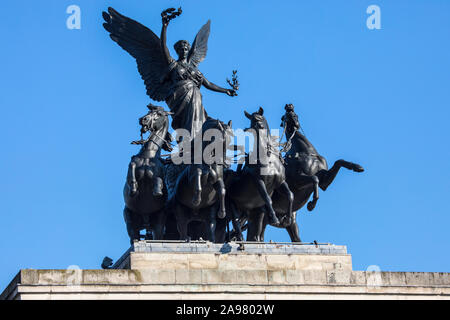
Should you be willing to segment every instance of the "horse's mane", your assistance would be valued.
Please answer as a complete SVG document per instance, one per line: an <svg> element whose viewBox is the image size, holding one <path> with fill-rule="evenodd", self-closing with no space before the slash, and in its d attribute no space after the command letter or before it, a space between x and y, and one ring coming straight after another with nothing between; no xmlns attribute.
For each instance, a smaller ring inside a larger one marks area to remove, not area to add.
<svg viewBox="0 0 450 320"><path fill-rule="evenodd" d="M320 155L312 144L306 137L306 136L301 133L297 130L291 138L292 146L288 152L289 153L294 153L298 152L300 153L304 153L307 151L308 154L313 154ZM302 150L298 150L298 148L302 146L306 146L306 149Z"/></svg>
<svg viewBox="0 0 450 320"><path fill-rule="evenodd" d="M279 147L278 138L271 135L270 130L268 123L266 119L263 115L255 114L255 118L259 121L262 121L264 125L264 130L266 130L267 137L268 147L272 153L277 154L279 154L280 153L278 147Z"/></svg>

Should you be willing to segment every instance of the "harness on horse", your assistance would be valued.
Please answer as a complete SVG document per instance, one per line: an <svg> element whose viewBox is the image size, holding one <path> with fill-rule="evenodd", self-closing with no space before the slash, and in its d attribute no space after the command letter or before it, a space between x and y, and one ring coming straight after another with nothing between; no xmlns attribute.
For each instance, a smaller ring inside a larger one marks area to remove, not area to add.
<svg viewBox="0 0 450 320"><path fill-rule="evenodd" d="M141 140L131 142L131 144L138 145L143 145L148 142L152 142L154 144L159 147L159 145L152 139L150 139L154 136L155 136L161 140L167 147L169 150L167 151L172 151L173 144L169 141L163 138L156 133L154 133L148 138L144 140L143 138L143 134L141 132Z"/></svg>

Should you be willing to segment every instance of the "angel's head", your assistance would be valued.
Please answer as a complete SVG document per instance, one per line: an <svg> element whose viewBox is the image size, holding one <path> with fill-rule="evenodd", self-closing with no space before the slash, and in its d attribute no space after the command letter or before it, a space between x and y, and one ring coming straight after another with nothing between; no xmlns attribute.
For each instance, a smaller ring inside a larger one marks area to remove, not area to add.
<svg viewBox="0 0 450 320"><path fill-rule="evenodd" d="M189 52L191 47L188 41L184 40L179 40L181 41L177 41L174 45L174 48L179 57L179 59L183 59L187 58Z"/></svg>

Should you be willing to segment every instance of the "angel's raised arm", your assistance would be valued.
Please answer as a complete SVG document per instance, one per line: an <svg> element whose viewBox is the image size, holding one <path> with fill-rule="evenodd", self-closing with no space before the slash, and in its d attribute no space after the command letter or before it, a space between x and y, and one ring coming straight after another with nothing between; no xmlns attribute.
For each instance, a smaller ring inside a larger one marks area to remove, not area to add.
<svg viewBox="0 0 450 320"><path fill-rule="evenodd" d="M168 49L166 44L167 34L166 36L167 32L168 21L163 18L162 25L161 38L160 36L161 43L161 47L163 52L163 56L166 61L167 64L170 64L171 60L171 57Z"/></svg>

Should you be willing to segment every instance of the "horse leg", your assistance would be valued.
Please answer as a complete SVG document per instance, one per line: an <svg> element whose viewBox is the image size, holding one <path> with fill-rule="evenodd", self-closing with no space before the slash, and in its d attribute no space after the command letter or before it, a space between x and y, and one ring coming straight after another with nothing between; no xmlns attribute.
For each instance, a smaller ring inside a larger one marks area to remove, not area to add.
<svg viewBox="0 0 450 320"><path fill-rule="evenodd" d="M192 204L197 207L198 206L200 205L201 201L201 195L202 189L201 185L202 169L197 167L196 169L195 167L194 178L194 196L192 200Z"/></svg>
<svg viewBox="0 0 450 320"><path fill-rule="evenodd" d="M312 181L313 187L313 198L309 203L308 201L307 207L308 211L313 211L319 198L319 179L318 177L314 175L315 176L310 176Z"/></svg>
<svg viewBox="0 0 450 320"><path fill-rule="evenodd" d="M256 241L256 242L260 241L261 229L262 231L265 213L263 209L259 208L254 210L249 214L248 223L247 237L247 241Z"/></svg>
<svg viewBox="0 0 450 320"><path fill-rule="evenodd" d="M134 161L131 161L129 165L127 181L127 183L129 187L129 195L132 197L136 195L137 193L138 186L135 174L136 164Z"/></svg>
<svg viewBox="0 0 450 320"><path fill-rule="evenodd" d="M216 185L214 185L219 198L219 208L218 215L219 219L224 219L226 215L225 200L225 196L226 192L225 185L223 179L219 178L215 184Z"/></svg>
<svg viewBox="0 0 450 320"><path fill-rule="evenodd" d="M164 240L178 240L180 237L177 229L177 225L175 217L174 210L172 209L167 209L167 211L165 211L165 215L164 220L165 220L164 227Z"/></svg>
<svg viewBox="0 0 450 320"><path fill-rule="evenodd" d="M294 196L285 180L283 182L280 186L279 190L288 197L288 216L286 222L286 224L291 224L291 223L293 216L292 208L293 204Z"/></svg>
<svg viewBox="0 0 450 320"><path fill-rule="evenodd" d="M140 240L140 230L139 225L137 220L136 222L136 214L127 207L125 207L123 212L124 218L126 225L128 234L130 239L130 243L133 244L134 240Z"/></svg>
<svg viewBox="0 0 450 320"><path fill-rule="evenodd" d="M153 190L153 196L158 197L164 196L163 195L163 181L161 177L154 177L153 180L154 187Z"/></svg>
<svg viewBox="0 0 450 320"><path fill-rule="evenodd" d="M265 203L265 205L268 211L269 219L270 224L275 225L279 224L279 221L272 206L272 202L271 198L268 193L264 182L262 179L257 179L256 184L257 182L257 187L260 195L263 199Z"/></svg>
<svg viewBox="0 0 450 320"><path fill-rule="evenodd" d="M188 236L189 236L191 240L200 240L200 238L205 238L206 240L207 236L206 227L204 221L193 221L188 223Z"/></svg>
<svg viewBox="0 0 450 320"><path fill-rule="evenodd" d="M164 230L166 214L165 213L163 209L155 214L155 216L152 222L152 227L154 236L154 240L163 240L164 236Z"/></svg>
<svg viewBox="0 0 450 320"><path fill-rule="evenodd" d="M311 175L313 176L301 174L296 177L296 183L299 187L301 189L313 187L313 200L308 203L307 207L309 211L311 211L315 208L317 201L319 198L319 184L320 180L319 179L316 175Z"/></svg>
<svg viewBox="0 0 450 320"><path fill-rule="evenodd" d="M241 229L240 215L235 205L232 201L229 201L229 207L231 212L233 229L235 230L236 236L237 241L243 241L242 228Z"/></svg>
<svg viewBox="0 0 450 320"><path fill-rule="evenodd" d="M207 226L206 230L207 234L206 235L208 240L214 243L215 241L216 220L217 210L218 209L216 205L210 206L208 214L209 216L206 222L207 222Z"/></svg>
<svg viewBox="0 0 450 320"><path fill-rule="evenodd" d="M216 225L215 238L215 242L218 243L224 243L226 242L227 230L227 225L229 222L228 218L224 218L226 219L221 219L217 220Z"/></svg>
<svg viewBox="0 0 450 320"><path fill-rule="evenodd" d="M188 235L188 226L189 220L186 213L184 208L179 204L177 203L175 206L175 216L177 224L178 233L179 233L180 240L183 240L190 241L190 237Z"/></svg>
<svg viewBox="0 0 450 320"><path fill-rule="evenodd" d="M154 234L150 228L146 229L145 241L146 240L154 240Z"/></svg>
<svg viewBox="0 0 450 320"><path fill-rule="evenodd" d="M294 218L290 225L286 227L286 229L290 237L291 241L292 242L301 242L301 240L299 234L299 230L298 225L296 219L296 214L294 211Z"/></svg>
<svg viewBox="0 0 450 320"><path fill-rule="evenodd" d="M265 230L268 224L268 222L264 217L262 222L260 231L259 236L258 238L260 242L264 242L264 240Z"/></svg>
<svg viewBox="0 0 450 320"><path fill-rule="evenodd" d="M331 169L327 170L322 170L317 173L318 178L319 176L320 183L319 185L321 189L325 191L328 187L334 180L338 173L341 167L343 167L349 170L351 170L355 172L362 172L364 171L363 167L358 164L346 161L341 159L342 160L337 160L334 164Z"/></svg>

